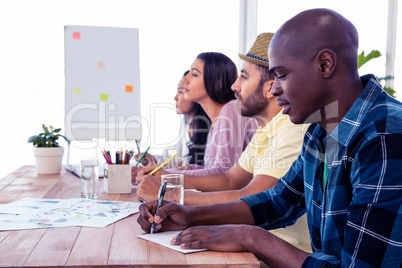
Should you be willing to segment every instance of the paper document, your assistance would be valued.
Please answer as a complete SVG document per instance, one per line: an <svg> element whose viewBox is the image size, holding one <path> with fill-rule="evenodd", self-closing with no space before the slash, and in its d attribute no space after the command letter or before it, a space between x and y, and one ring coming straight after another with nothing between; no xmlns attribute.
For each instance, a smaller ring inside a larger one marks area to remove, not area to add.
<svg viewBox="0 0 402 268"><path fill-rule="evenodd" d="M161 232L150 234L138 235L138 237L149 241L169 248L178 251L182 253L191 253L208 250L206 249L183 249L178 245L171 245L171 241L173 237L180 233L182 231L168 231L166 232Z"/></svg>
<svg viewBox="0 0 402 268"><path fill-rule="evenodd" d="M54 227L76 226L99 227L104 227L123 218L135 213L139 212L139 207L141 203L134 202L112 201L96 200L76 198L68 199L52 199L27 198L9 203L0 205L0 230L9 230L28 229Z"/></svg>

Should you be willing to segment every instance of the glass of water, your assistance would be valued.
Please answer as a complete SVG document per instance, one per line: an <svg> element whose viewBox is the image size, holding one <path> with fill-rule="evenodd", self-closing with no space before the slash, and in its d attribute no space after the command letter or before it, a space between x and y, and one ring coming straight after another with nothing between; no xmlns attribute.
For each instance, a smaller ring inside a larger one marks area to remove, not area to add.
<svg viewBox="0 0 402 268"><path fill-rule="evenodd" d="M98 160L96 159L91 159L87 160L82 160L81 163L81 197L87 199L96 199L98 195L98 179L99 181L98 172Z"/></svg>
<svg viewBox="0 0 402 268"><path fill-rule="evenodd" d="M166 180L167 183L165 195L164 199L167 200L176 202L182 204L184 203L184 178L183 174L163 174L165 175L161 175L161 181L162 185Z"/></svg>

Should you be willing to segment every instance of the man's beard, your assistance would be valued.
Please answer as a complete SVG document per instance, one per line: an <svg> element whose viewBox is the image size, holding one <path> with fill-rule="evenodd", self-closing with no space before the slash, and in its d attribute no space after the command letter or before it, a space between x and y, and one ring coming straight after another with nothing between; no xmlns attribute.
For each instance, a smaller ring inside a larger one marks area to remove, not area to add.
<svg viewBox="0 0 402 268"><path fill-rule="evenodd" d="M244 100L241 96L237 96L238 100L239 103L240 101L240 107L238 107L242 116L251 117L255 117L259 115L262 115L263 111L267 108L268 102L268 101L263 95L263 89L264 83L259 83L256 90L249 96Z"/></svg>

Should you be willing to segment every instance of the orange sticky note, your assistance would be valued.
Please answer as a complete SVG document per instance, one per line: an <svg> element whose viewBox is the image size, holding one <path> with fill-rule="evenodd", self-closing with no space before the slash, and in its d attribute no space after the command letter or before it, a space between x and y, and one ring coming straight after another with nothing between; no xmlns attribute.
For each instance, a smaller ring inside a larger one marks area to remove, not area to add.
<svg viewBox="0 0 402 268"><path fill-rule="evenodd" d="M103 62L98 62L97 64L98 68L104 68L105 67L105 63Z"/></svg>
<svg viewBox="0 0 402 268"><path fill-rule="evenodd" d="M80 32L73 32L73 39L80 39Z"/></svg>
<svg viewBox="0 0 402 268"><path fill-rule="evenodd" d="M102 93L101 92L100 98L101 100L106 101L108 100L108 94Z"/></svg>
<svg viewBox="0 0 402 268"><path fill-rule="evenodd" d="M125 87L125 91L131 93L133 92L133 86L131 85L126 85Z"/></svg>
<svg viewBox="0 0 402 268"><path fill-rule="evenodd" d="M73 93L76 94L81 94L81 90L80 87L74 87L73 89Z"/></svg>

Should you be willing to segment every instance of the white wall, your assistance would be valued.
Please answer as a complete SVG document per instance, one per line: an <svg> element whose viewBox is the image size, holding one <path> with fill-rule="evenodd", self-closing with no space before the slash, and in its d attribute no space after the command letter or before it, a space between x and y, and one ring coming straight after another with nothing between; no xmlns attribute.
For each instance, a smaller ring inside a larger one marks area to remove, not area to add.
<svg viewBox="0 0 402 268"><path fill-rule="evenodd" d="M178 81L181 75L191 64L198 53L206 51L217 51L226 54L236 63L238 62L238 27L239 1L228 0L59 0L1 0L0 5L0 83L1 101L0 110L2 127L0 133L1 152L0 157L0 178L23 164L34 164L31 144L25 143L28 137L41 131L41 123L64 127L64 25L83 25L139 28L142 107L142 114L154 128L144 131L143 150L151 144L154 150L175 139L180 121L171 108L157 109L154 117L151 118L151 107L172 105ZM361 50L371 51L376 48L385 54L387 1L378 0L330 1L307 0L301 1L296 0L268 1L259 1L257 33L276 30L282 23L300 11L315 7L328 7L336 10L355 23L360 33L361 43ZM385 56L364 66L361 72L374 72L380 77L384 72ZM401 73L401 55L397 54L396 74ZM80 156L77 150L72 154L73 160L77 162ZM401 86L397 75L395 85L397 91ZM402 18L398 22L400 27Z"/></svg>
<svg viewBox="0 0 402 268"><path fill-rule="evenodd" d="M321 7L333 9L343 15L355 25L359 33L359 52L364 51L368 54L372 50L379 50L383 55L382 57L371 61L362 67L359 71L361 75L368 73L372 73L379 77L385 77L385 60L387 31L388 1L380 0L334 0L330 1L308 0L299 1L291 0L283 0L281 1L259 1L258 14L258 32L267 31L274 31L280 27L284 20L291 17L304 10ZM395 86L396 91L402 86L402 77L398 77L398 73L402 68L401 58L402 59L401 51L397 51L396 68L395 73L396 75ZM397 32L397 50L401 43L402 33L402 16L400 11ZM402 93L396 95L402 98ZM401 11L401 4L397 8Z"/></svg>

